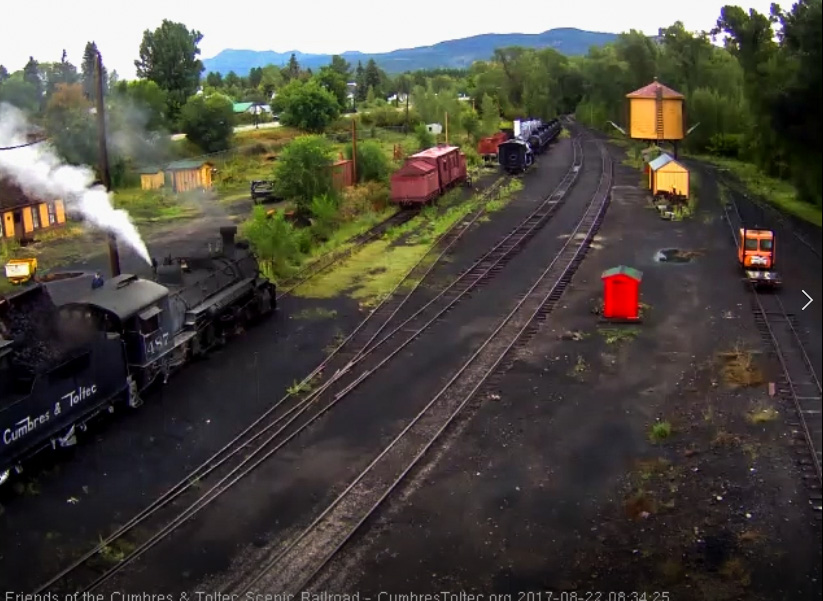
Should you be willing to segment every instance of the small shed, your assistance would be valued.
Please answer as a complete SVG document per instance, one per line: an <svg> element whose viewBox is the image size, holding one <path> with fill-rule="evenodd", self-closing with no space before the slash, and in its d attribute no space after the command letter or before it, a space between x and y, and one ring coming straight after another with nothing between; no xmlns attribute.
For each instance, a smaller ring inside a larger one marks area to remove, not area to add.
<svg viewBox="0 0 823 601"><path fill-rule="evenodd" d="M680 93L658 82L656 78L653 82L626 95L629 103L629 136L633 139L648 141L665 140L675 142L684 139L684 105L685 97Z"/></svg>
<svg viewBox="0 0 823 601"><path fill-rule="evenodd" d="M33 240L39 232L63 226L66 222L66 211L64 203L61 199L51 198L38 198L30 195L14 182L0 177L0 240L7 239L13 239L22 242Z"/></svg>
<svg viewBox="0 0 823 601"><path fill-rule="evenodd" d="M208 189L212 187L212 183L213 163L205 160L182 160L171 163L167 166L165 170L170 176L172 189L175 193L179 193L197 189Z"/></svg>
<svg viewBox="0 0 823 601"><path fill-rule="evenodd" d="M141 187L144 190L150 190L162 188L165 182L163 170L158 167L146 167L138 171L140 175Z"/></svg>
<svg viewBox="0 0 823 601"><path fill-rule="evenodd" d="M601 276L604 286L604 299L602 316L606 319L630 320L632 321L639 320L640 302L640 283L642 279L642 272L630 267L622 265L603 271Z"/></svg>
<svg viewBox="0 0 823 601"><path fill-rule="evenodd" d="M443 126L438 123L426 124L427 131L435 135L440 135L443 130Z"/></svg>
<svg viewBox="0 0 823 601"><path fill-rule="evenodd" d="M688 169L668 154L662 154L648 164L649 186L652 194L666 193L677 196L688 198L690 193L690 175Z"/></svg>
<svg viewBox="0 0 823 601"><path fill-rule="evenodd" d="M336 190L341 190L344 188L352 186L354 182L354 178L353 161L340 158L332 164L332 171L333 185Z"/></svg>

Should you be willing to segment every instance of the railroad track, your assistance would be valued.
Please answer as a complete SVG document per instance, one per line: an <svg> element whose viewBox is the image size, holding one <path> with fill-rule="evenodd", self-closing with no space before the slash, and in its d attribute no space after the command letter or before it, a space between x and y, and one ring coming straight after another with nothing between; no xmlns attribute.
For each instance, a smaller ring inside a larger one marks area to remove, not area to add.
<svg viewBox="0 0 823 601"><path fill-rule="evenodd" d="M759 212L761 224L765 224L765 216L767 212L776 220L784 231L786 231L815 255L819 259L821 259L821 251L817 248L802 235L797 232L795 228L791 227L789 220L775 208L767 205L762 201L758 199L750 197L740 183L729 176L730 170L723 168L715 167L714 169L722 185L729 189L733 194L737 194L745 199ZM738 216L740 215L739 206L734 203Z"/></svg>
<svg viewBox="0 0 823 601"><path fill-rule="evenodd" d="M596 142L601 152L603 169L597 190L590 200L584 214L560 251L520 301L450 380L395 438L305 530L284 545L278 553L251 577L240 576L222 589L223 594L241 595L252 590L296 594L304 591L323 569L366 523L375 516L380 507L418 465L506 358L529 338L555 305L572 279L602 221L609 203L613 168L611 159L602 143Z"/></svg>
<svg viewBox="0 0 823 601"><path fill-rule="evenodd" d="M68 585L70 590L94 591L162 541L187 520L191 518L255 469L313 423L365 379L362 375L352 384L341 388L339 381L349 369L338 369L329 379L302 399L290 394L282 398L261 417L206 462L94 548L40 587L36 592L44 592L57 585ZM317 379L335 363L350 367L374 351L379 345L369 345L386 327L441 259L484 213L484 206L510 178L504 175L483 192L481 206L465 219L455 223L410 270L395 288L328 357L297 386L298 390L317 383ZM510 242L498 244L494 251L501 261L511 256L557 208L576 177L582 164L582 147L576 138L574 163L561 184L523 224L505 238ZM129 555L112 568L102 571L95 568L94 559L106 546L123 539L139 525L143 525L150 519L165 522L153 535L137 544ZM219 477L214 473L221 468L228 472L186 508L178 508L180 498L206 477ZM319 396L331 391L335 393L332 401L297 423L299 417L318 404ZM244 451L244 456L237 462L228 462ZM451 299L449 306L453 306L461 297L457 296ZM420 332L403 343L407 346ZM168 520L159 519L161 510ZM478 283L477 272L470 269ZM511 243L517 237L519 244Z"/></svg>
<svg viewBox="0 0 823 601"><path fill-rule="evenodd" d="M202 464L94 547L39 587L37 593L54 592L54 587L64 586L67 592L78 590L90 591L101 585L127 565L137 559L262 462L258 462L235 477L257 452L278 437L297 417L290 415L302 406L288 406L298 400L293 394L287 394L244 430ZM298 388L309 386L325 368L330 358L346 351L356 340L360 332L388 312L382 306L396 303L394 297L401 288L408 287L407 298L444 256L485 212L485 205L496 197L503 184L509 180L509 176L502 176L481 193L480 206L464 220L458 221L435 241L430 250L410 270L395 288L320 365L298 384ZM159 531L135 547L133 552L111 569L100 570L96 561L97 556L115 542L127 539L127 535L150 520L162 521L161 511L169 521ZM198 488L203 479L214 474L220 468L225 466L245 450L249 453L211 488L181 513L173 504L179 504L184 494ZM258 440L286 420L286 424L263 441ZM417 282L412 288L407 286L409 281ZM249 449L255 443L260 443L257 449ZM395 306L392 315L401 307Z"/></svg>
<svg viewBox="0 0 823 601"><path fill-rule="evenodd" d="M351 256L367 244L380 237L390 229L404 224L420 213L415 210L410 209L398 211L367 230L348 239L341 250L332 251L314 260L278 286L277 300L289 294L302 284L312 279L332 266Z"/></svg>
<svg viewBox="0 0 823 601"><path fill-rule="evenodd" d="M821 385L813 365L806 351L794 314L787 312L778 294L761 292L755 285L750 284L752 309L758 329L765 343L773 350L782 372L777 392L784 402L795 409L797 421L789 423L796 440L802 444L797 446L799 464L803 481L808 486L810 503L819 516L823 505L821 494L823 487L823 475L821 471L821 452L823 448L823 423L821 419ZM743 222L737 205L732 199L724 203L725 218L730 227L735 246L739 249L737 233Z"/></svg>

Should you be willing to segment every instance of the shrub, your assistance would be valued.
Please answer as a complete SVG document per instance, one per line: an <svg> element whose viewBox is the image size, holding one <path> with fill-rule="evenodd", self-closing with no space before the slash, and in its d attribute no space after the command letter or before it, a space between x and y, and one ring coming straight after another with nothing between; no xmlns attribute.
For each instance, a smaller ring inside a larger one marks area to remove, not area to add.
<svg viewBox="0 0 823 601"><path fill-rule="evenodd" d="M274 170L277 193L284 198L296 200L300 211L306 211L314 198L333 193L332 176L330 166L333 151L331 145L323 136L302 136L289 144L281 153Z"/></svg>
<svg viewBox="0 0 823 601"><path fill-rule="evenodd" d="M343 192L339 209L340 218L344 220L350 220L369 211L382 211L388 206L389 196L389 191L386 185L375 182L368 183L346 188Z"/></svg>
<svg viewBox="0 0 823 601"><path fill-rule="evenodd" d="M418 145L420 151L435 145L435 138L433 134L429 132L425 124L421 123L415 129L415 135Z"/></svg>
<svg viewBox="0 0 823 601"><path fill-rule="evenodd" d="M371 140L366 140L361 142L357 146L357 156L356 165L358 182L383 182L388 180L391 167L390 162L379 143ZM346 158L350 160L352 157L352 145L348 144L345 149Z"/></svg>
<svg viewBox="0 0 823 601"><path fill-rule="evenodd" d="M303 241L305 234L297 231L285 218L284 214L279 211L270 216L265 208L258 205L253 208L252 216L241 225L241 233L248 241L267 273L275 280L281 279L291 274L299 261L302 247L306 245Z"/></svg>
<svg viewBox="0 0 823 601"><path fill-rule="evenodd" d="M743 134L713 134L710 139L707 150L712 154L730 158L738 158L743 146Z"/></svg>
<svg viewBox="0 0 823 601"><path fill-rule="evenodd" d="M334 196L327 194L314 198L309 206L309 210L312 217L312 224L311 231L316 238L321 241L326 241L336 228L340 220L338 209L338 202Z"/></svg>

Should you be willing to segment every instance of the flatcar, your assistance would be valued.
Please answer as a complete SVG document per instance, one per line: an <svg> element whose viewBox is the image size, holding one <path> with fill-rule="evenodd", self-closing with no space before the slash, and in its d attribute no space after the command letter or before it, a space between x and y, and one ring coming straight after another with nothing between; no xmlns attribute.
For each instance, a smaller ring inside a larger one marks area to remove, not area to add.
<svg viewBox="0 0 823 601"><path fill-rule="evenodd" d="M403 207L427 204L454 186L467 181L466 157L457 146L438 145L408 157L403 166L391 176L391 201Z"/></svg>
<svg viewBox="0 0 823 601"><path fill-rule="evenodd" d="M235 242L236 227L221 228L222 248L206 256L164 260L163 265L155 264L155 280L128 274L119 275L93 290L87 273L40 282L9 297L0 298L0 483L7 481L12 470L21 471L23 461L44 448L74 445L76 429L84 430L90 419L122 402L135 409L143 403L141 396L156 381L166 382L171 372L222 343L255 319L271 314L276 307L274 284L260 274L258 262L244 242Z"/></svg>

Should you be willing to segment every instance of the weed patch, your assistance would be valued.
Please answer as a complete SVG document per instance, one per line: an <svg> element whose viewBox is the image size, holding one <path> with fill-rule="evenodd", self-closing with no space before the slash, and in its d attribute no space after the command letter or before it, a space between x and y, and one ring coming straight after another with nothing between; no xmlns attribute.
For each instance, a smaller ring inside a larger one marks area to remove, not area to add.
<svg viewBox="0 0 823 601"><path fill-rule="evenodd" d="M767 423L776 420L779 415L778 411L772 407L766 405L760 402L754 409L747 413L746 418L749 423L755 425Z"/></svg>
<svg viewBox="0 0 823 601"><path fill-rule="evenodd" d="M734 351L719 353L718 358L721 363L720 371L726 385L732 388L740 388L751 387L762 385L765 381L763 374L755 362L754 355L751 351L744 350L737 347Z"/></svg>
<svg viewBox="0 0 823 601"><path fill-rule="evenodd" d="M654 423L650 430L649 435L651 442L656 443L663 442L672 436L672 427L670 423L666 421L661 421Z"/></svg>
<svg viewBox="0 0 823 601"><path fill-rule="evenodd" d="M631 327L632 328L603 328L599 329L599 333L604 337L604 341L609 345L616 344L633 340L639 335L639 329Z"/></svg>
<svg viewBox="0 0 823 601"><path fill-rule="evenodd" d="M121 208L127 211L136 223L147 223L162 222L193 217L199 214L199 211L193 202L193 195L178 195L163 189L153 190L127 189L114 193L114 202L117 208Z"/></svg>
<svg viewBox="0 0 823 601"><path fill-rule="evenodd" d="M329 319L337 316L337 311L320 307L316 308L310 308L304 309L293 315L294 319L310 320L315 319Z"/></svg>

